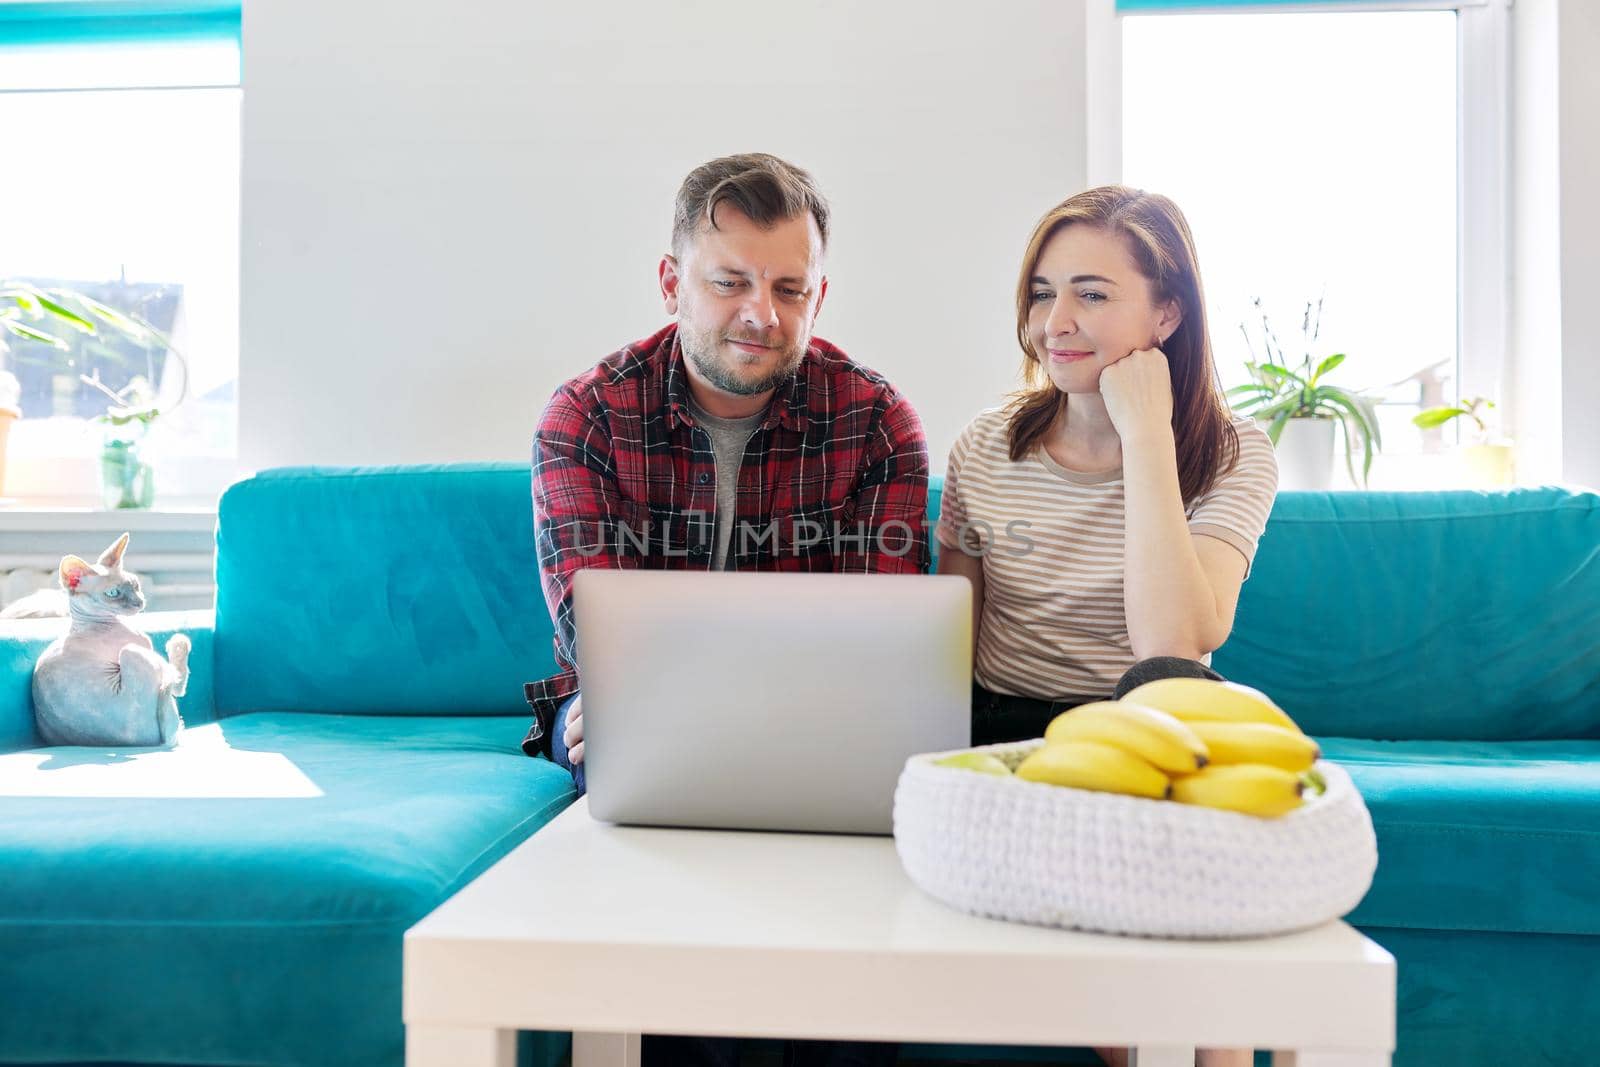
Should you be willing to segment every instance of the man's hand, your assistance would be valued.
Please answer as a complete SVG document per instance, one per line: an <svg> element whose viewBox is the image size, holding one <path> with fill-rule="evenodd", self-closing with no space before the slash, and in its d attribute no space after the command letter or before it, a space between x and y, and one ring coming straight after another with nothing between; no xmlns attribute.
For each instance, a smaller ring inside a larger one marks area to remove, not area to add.
<svg viewBox="0 0 1600 1067"><path fill-rule="evenodd" d="M1124 441L1141 436L1148 431L1170 431L1174 404L1169 363L1166 356L1158 347L1137 350L1103 369L1099 379L1100 392L1114 427Z"/></svg>
<svg viewBox="0 0 1600 1067"><path fill-rule="evenodd" d="M575 767L581 764L584 758L583 727L581 704L581 694L574 699L568 714L563 739L568 751L569 762Z"/></svg>

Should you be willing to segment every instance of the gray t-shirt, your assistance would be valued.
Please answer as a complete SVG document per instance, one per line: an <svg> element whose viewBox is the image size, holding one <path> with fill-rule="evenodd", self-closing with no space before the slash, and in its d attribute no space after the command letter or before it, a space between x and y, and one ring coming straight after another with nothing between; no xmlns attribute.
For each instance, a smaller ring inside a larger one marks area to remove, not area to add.
<svg viewBox="0 0 1600 1067"><path fill-rule="evenodd" d="M711 439L717 475L716 500L717 541L712 567L715 571L725 569L735 520L739 474L746 445L766 416L764 411L742 419L725 419L708 414L691 400L688 407L696 422L706 430Z"/></svg>

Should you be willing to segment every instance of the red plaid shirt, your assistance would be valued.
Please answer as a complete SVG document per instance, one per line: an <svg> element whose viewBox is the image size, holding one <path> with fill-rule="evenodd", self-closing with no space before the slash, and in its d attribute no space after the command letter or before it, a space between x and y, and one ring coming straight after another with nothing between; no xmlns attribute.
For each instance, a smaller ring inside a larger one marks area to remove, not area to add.
<svg viewBox="0 0 1600 1067"><path fill-rule="evenodd" d="M536 719L522 747L529 755L549 754L551 730L559 704L578 690L570 579L582 567L710 570L716 543L716 468L710 435L694 421L676 324L622 349L556 390L535 432L532 457L535 536L543 588L555 625L554 645L559 674L524 686ZM928 570L925 516L929 464L923 428L913 407L888 382L826 342L814 337L794 376L779 386L763 421L746 446L739 477L735 523L725 564L728 570L916 573Z"/></svg>

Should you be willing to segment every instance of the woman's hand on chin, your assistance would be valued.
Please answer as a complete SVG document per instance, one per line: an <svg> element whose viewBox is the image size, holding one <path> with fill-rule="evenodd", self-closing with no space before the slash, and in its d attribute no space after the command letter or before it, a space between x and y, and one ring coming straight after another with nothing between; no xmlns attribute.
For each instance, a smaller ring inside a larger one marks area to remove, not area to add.
<svg viewBox="0 0 1600 1067"><path fill-rule="evenodd" d="M1129 355L1105 367L1099 377L1099 389L1109 417L1123 442L1153 434L1170 434L1173 411L1173 399L1170 369L1166 355L1158 347L1133 350Z"/></svg>

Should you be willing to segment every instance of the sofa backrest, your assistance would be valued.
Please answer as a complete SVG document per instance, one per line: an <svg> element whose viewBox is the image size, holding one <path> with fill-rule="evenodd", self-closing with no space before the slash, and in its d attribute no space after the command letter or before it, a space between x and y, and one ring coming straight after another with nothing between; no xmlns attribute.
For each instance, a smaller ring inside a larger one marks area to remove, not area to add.
<svg viewBox="0 0 1600 1067"><path fill-rule="evenodd" d="M1226 677L1267 691L1312 735L1388 740L1511 740L1600 738L1600 494L1541 486L1500 492L1283 492L1278 495L1240 599L1231 636L1213 655L1212 666ZM930 516L937 517L941 487L937 479L930 493Z"/></svg>
<svg viewBox="0 0 1600 1067"><path fill-rule="evenodd" d="M1495 493L1280 493L1240 600L1232 636L1212 659L1220 673L1270 693L1313 734L1383 739L1444 738L1479 740L1600 737L1600 495L1551 487ZM219 505L215 690L219 716L255 709L385 714L515 714L527 711L520 686L553 670L551 621L538 584L528 466L508 463L370 468L288 468L261 473L230 488ZM942 484L934 478L929 495L929 519L937 517Z"/></svg>
<svg viewBox="0 0 1600 1067"><path fill-rule="evenodd" d="M552 626L540 589L532 531L530 468L505 463L363 468L283 468L260 473L229 488L220 501L218 514L215 697L219 716L264 710L389 714L512 714L527 711L521 685L553 671Z"/></svg>
<svg viewBox="0 0 1600 1067"><path fill-rule="evenodd" d="M1499 740L1600 738L1600 494L1552 487L1502 491L1280 493L1241 595L1232 635L1212 659L1219 673L1270 693L1310 734L1388 740L1413 739Z"/></svg>

